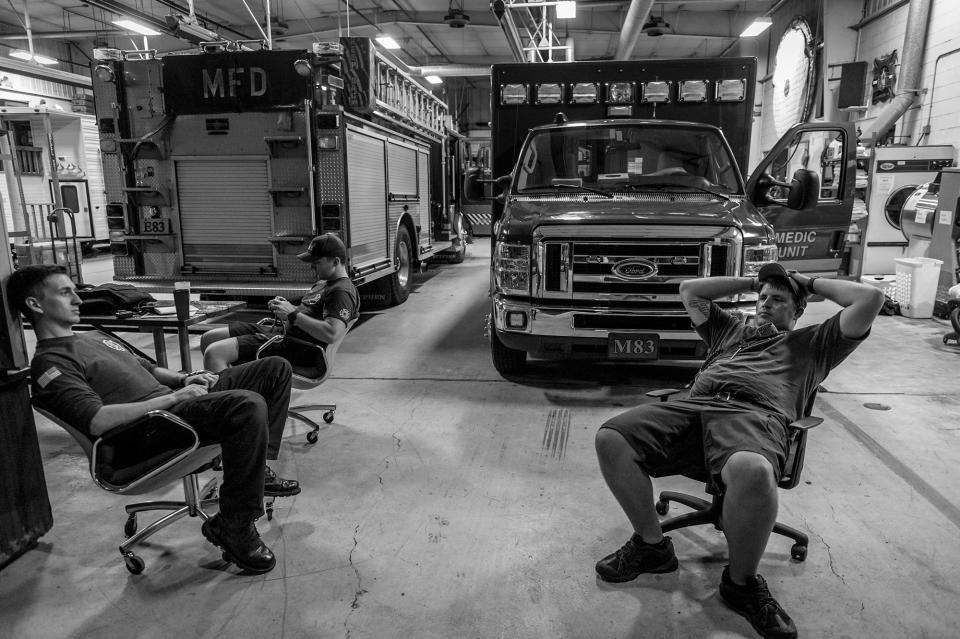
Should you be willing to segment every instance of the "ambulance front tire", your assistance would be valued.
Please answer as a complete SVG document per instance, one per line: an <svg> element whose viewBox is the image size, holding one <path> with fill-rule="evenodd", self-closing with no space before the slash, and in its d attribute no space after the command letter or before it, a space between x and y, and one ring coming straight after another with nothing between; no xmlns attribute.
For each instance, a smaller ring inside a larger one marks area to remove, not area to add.
<svg viewBox="0 0 960 639"><path fill-rule="evenodd" d="M490 336L491 348L491 353L494 366L498 373L502 375L517 375L522 373L525 367L527 353L522 350L513 349L503 344L497 335L496 329L492 328Z"/></svg>

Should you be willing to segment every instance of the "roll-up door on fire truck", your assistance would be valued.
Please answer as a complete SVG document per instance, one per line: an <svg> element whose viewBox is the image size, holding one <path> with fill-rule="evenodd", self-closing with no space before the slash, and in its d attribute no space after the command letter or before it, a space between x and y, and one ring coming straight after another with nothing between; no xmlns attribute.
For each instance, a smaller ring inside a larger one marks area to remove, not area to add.
<svg viewBox="0 0 960 639"><path fill-rule="evenodd" d="M347 134L348 200L351 261L353 267L360 268L389 258L387 243L386 212L386 182L385 178L386 146L385 138L348 127Z"/></svg>
<svg viewBox="0 0 960 639"><path fill-rule="evenodd" d="M266 160L252 159L238 160L219 158L176 160L176 177L184 264L195 267L202 272L260 272L259 268L274 267L273 248L268 239L272 236L273 204L270 194Z"/></svg>
<svg viewBox="0 0 960 639"><path fill-rule="evenodd" d="M418 223L422 229L419 238L419 245L422 247L430 246L432 234L431 231L431 199L429 191L430 180L429 169L429 151L420 147L417 152L417 165L419 186L420 202L420 214Z"/></svg>

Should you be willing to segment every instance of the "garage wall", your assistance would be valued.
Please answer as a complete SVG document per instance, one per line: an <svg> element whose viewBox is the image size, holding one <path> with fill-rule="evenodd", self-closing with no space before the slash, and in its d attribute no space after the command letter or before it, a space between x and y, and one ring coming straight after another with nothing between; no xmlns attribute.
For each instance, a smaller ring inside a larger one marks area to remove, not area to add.
<svg viewBox="0 0 960 639"><path fill-rule="evenodd" d="M922 68L922 85L927 91L896 125L897 142L913 145L919 141L924 126L930 116L931 135L923 139L921 144L951 144L960 149L960 50L945 56L937 63L938 57L960 47L960 15L956 0L933 0ZM868 77L872 77L873 60L896 49L901 55L909 6L905 5L862 28L858 59L870 62ZM861 128L876 117L889 102L870 106L858 121ZM934 83L934 67L936 63L936 78Z"/></svg>

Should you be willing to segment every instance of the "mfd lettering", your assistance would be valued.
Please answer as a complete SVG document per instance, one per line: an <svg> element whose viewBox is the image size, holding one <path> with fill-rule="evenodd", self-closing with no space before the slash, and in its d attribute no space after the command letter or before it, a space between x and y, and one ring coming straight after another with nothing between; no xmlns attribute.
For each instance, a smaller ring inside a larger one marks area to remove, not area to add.
<svg viewBox="0 0 960 639"><path fill-rule="evenodd" d="M265 70L258 67L242 68L216 69L212 76L207 68L202 70L203 99L216 98L235 97L242 91L251 97L258 97L264 95L267 89L267 78Z"/></svg>

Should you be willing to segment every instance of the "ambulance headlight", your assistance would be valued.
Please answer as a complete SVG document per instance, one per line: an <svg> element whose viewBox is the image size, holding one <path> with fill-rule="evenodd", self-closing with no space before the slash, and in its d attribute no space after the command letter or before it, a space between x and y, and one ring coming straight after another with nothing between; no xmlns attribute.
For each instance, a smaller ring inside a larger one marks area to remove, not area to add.
<svg viewBox="0 0 960 639"><path fill-rule="evenodd" d="M508 293L528 295L530 290L530 247L526 245L498 242L494 250L494 273L496 289L504 293Z"/></svg>
<svg viewBox="0 0 960 639"><path fill-rule="evenodd" d="M778 248L776 244L762 244L760 245L744 247L744 260L743 277L755 277L763 266L768 263L777 261L779 256Z"/></svg>

